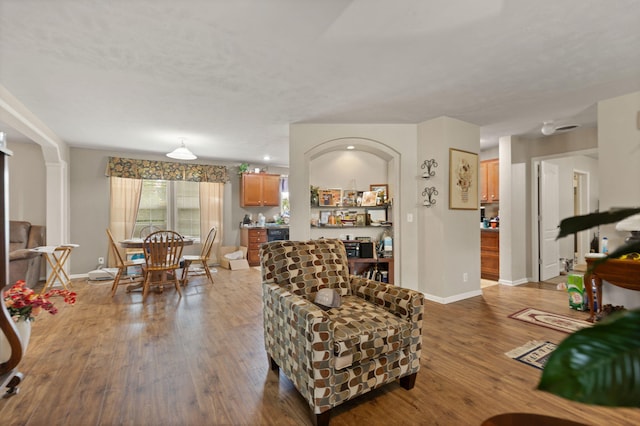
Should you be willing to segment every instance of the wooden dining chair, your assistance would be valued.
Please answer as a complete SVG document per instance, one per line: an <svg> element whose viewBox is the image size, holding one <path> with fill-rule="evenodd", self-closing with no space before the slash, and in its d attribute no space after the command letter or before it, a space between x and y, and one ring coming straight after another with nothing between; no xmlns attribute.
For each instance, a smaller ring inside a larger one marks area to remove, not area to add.
<svg viewBox="0 0 640 426"><path fill-rule="evenodd" d="M217 228L212 226L202 246L201 253L198 255L187 255L183 256L184 265L181 280L184 286L186 284L192 263L200 263L202 266L209 281L213 284L214 282L208 263L211 255L214 242L217 232Z"/></svg>
<svg viewBox="0 0 640 426"><path fill-rule="evenodd" d="M145 300L151 285L159 285L164 286L169 281L169 275L172 275L171 282L172 280L178 293L181 298L181 293L177 270L180 269L180 262L184 245L183 237L175 231L163 230L152 233L146 237L143 243L143 248L146 264L144 271L143 294L143 301Z"/></svg>
<svg viewBox="0 0 640 426"><path fill-rule="evenodd" d="M139 233L139 237L143 239L147 237L149 235L154 232L160 231L162 229L158 227L153 225L149 225L142 228Z"/></svg>
<svg viewBox="0 0 640 426"><path fill-rule="evenodd" d="M145 259L123 260L123 259L114 239L110 229L105 229L108 236L110 246L115 264L115 268L102 268L113 277L113 282L111 291L112 297L114 296L120 283L120 279L128 267L136 266L140 266L145 263ZM134 282L134 277L131 277L127 283L126 281L122 284L130 284Z"/></svg>

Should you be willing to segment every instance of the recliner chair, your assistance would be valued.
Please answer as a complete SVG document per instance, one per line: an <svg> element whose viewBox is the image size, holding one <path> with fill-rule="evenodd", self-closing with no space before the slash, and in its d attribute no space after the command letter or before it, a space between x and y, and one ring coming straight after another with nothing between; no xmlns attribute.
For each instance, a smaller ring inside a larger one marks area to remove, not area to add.
<svg viewBox="0 0 640 426"><path fill-rule="evenodd" d="M31 225L31 223L26 221L10 221L9 261L10 275L10 285L19 280L24 280L29 288L33 288L38 282L40 278L40 268L42 260L41 254L28 250L45 244L45 226Z"/></svg>

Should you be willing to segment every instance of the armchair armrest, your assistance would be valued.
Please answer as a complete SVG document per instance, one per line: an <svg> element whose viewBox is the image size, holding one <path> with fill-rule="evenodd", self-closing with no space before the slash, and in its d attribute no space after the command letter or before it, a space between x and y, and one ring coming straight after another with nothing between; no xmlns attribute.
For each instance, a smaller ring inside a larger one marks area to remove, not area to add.
<svg viewBox="0 0 640 426"><path fill-rule="evenodd" d="M19 260L24 259L30 259L32 258L41 256L41 253L34 252L29 249L20 249L12 251L9 254L9 261Z"/></svg>
<svg viewBox="0 0 640 426"><path fill-rule="evenodd" d="M296 387L313 407L319 404L313 400L322 398L325 392L321 389L330 387L335 378L326 371L333 371L335 364L333 353L334 334L329 317L323 310L305 299L292 293L276 284L265 282L263 286L263 310L265 333L265 345L267 353L294 383Z"/></svg>
<svg viewBox="0 0 640 426"><path fill-rule="evenodd" d="M421 336L421 332L424 308L424 295L420 292L364 278L351 275L350 280L351 292L355 295L383 308L389 312L412 323L412 334L416 337Z"/></svg>

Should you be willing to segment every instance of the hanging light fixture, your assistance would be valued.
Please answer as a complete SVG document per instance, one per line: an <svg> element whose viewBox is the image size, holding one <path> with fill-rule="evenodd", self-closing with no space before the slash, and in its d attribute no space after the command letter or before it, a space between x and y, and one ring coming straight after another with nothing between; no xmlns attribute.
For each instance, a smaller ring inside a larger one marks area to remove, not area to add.
<svg viewBox="0 0 640 426"><path fill-rule="evenodd" d="M553 121L544 121L541 130L542 134L546 136L552 135L556 131L556 127Z"/></svg>
<svg viewBox="0 0 640 426"><path fill-rule="evenodd" d="M166 154L167 157L175 159L186 160L194 160L198 157L190 151L185 145L184 138L180 138L181 146L177 148L171 152Z"/></svg>

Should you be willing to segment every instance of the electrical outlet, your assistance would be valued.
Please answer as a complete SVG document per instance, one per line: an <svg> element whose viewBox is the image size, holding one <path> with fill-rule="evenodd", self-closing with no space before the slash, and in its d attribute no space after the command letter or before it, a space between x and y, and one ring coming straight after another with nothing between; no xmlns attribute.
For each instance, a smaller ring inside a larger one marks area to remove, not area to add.
<svg viewBox="0 0 640 426"><path fill-rule="evenodd" d="M468 281L468 273L464 272L466 273L463 273L463 281L466 282Z"/></svg>
<svg viewBox="0 0 640 426"><path fill-rule="evenodd" d="M99 265L103 265L104 263L104 258L102 257L98 257L98 263Z"/></svg>

